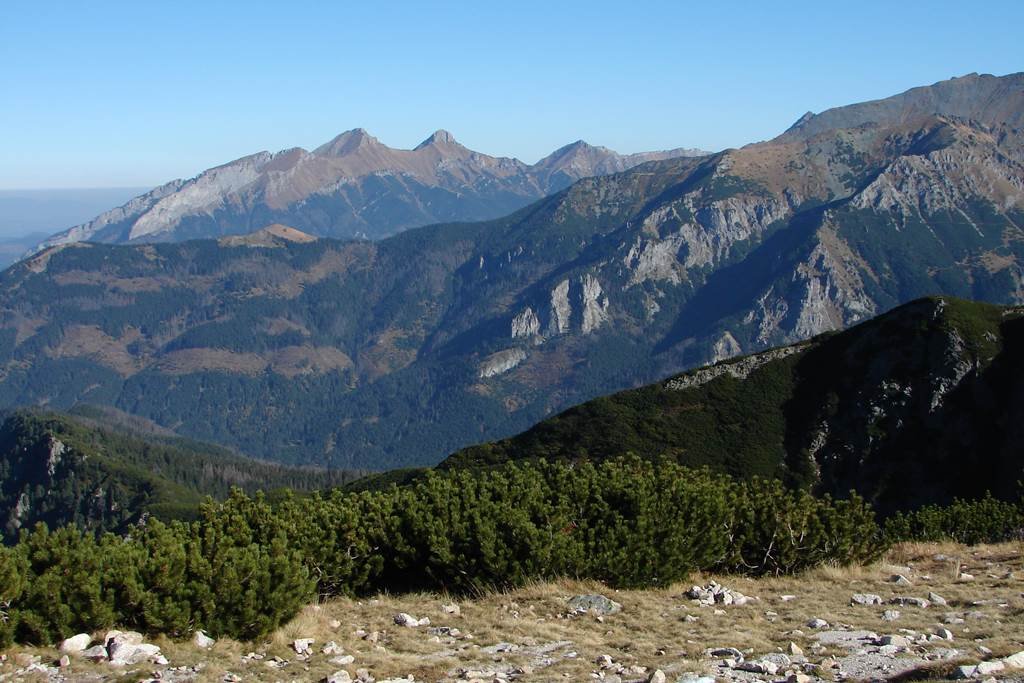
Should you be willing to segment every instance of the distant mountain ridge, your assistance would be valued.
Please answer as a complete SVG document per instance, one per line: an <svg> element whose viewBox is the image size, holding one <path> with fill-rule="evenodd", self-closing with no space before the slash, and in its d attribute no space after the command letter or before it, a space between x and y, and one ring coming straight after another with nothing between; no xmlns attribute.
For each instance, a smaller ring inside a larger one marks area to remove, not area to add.
<svg viewBox="0 0 1024 683"><path fill-rule="evenodd" d="M440 222L482 220L500 217L561 189L583 177L619 172L648 161L707 154L699 150L683 149L624 155L579 141L563 147L531 166L513 158L493 157L465 148L448 131L438 130L412 150L390 149L362 128L347 131L310 152L300 148L254 154L208 170L189 180L174 180L78 226L74 226L42 242L37 249L79 241L122 243L166 241L244 234L270 223L283 223L317 236L380 238L413 227Z"/></svg>
<svg viewBox="0 0 1024 683"><path fill-rule="evenodd" d="M570 405L705 364L837 331L917 298L938 294L1001 304L1024 304L1024 133L998 117L1013 119L1019 75L1010 75L995 89L987 76L958 78L955 90L943 82L927 97L941 113L889 103L834 118L855 125L806 136L791 135L703 157L658 160L612 175L590 177L515 213L490 222L436 224L377 241L309 240L282 228L248 237L125 246L89 243L52 247L0 273L0 406L39 404L62 410L80 403L110 405L197 439L229 444L247 453L283 461L366 469L434 464L461 447L511 435ZM995 91L1006 96L980 110L976 103ZM974 85L979 97L961 96ZM367 143L351 137L340 146ZM864 111L879 112L865 123Z"/></svg>

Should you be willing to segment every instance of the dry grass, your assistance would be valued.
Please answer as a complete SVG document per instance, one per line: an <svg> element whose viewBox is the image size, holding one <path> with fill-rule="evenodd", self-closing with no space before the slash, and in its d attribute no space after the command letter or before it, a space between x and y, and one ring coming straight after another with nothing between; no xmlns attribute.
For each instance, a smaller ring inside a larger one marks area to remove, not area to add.
<svg viewBox="0 0 1024 683"><path fill-rule="evenodd" d="M567 580L532 584L513 591L491 593L459 601L460 615L446 614L441 607L454 599L436 594L383 595L363 600L340 599L309 607L264 642L249 643L221 640L207 653L188 644L156 639L173 666L203 664L198 681L220 681L228 671L252 681L316 680L338 669L368 668L378 679L414 674L417 681L439 681L459 668L480 669L497 666L527 666L534 670L520 680L591 680L597 655L607 654L619 663L661 669L672 675L710 671L706 648L731 646L757 654L786 651L792 641L802 648L812 663L842 652L814 647L813 631L805 626L810 618L823 618L834 626L892 633L905 629L926 633L948 627L956 637L951 645L960 649L965 660L979 661L981 644L1000 656L1024 650L1024 550L1019 543L968 548L951 544L906 544L894 549L882 562L867 567L822 567L799 576L765 577L694 575L689 583L658 590L616 591L598 583ZM881 621L881 612L891 606L850 606L851 593L876 593L887 599L896 595L926 597L930 590L947 599L948 607L898 607L902 617L893 623ZM728 606L719 611L693 603L681 594L693 583L703 584L712 579L759 600L743 606ZM623 605L622 612L599 619L592 615L565 617L567 597L583 593L603 593ZM431 635L427 629L394 626L393 617L398 611L429 618L432 625L456 627L463 635L457 638ZM344 668L330 664L319 648L332 639L356 660ZM315 654L306 661L299 660L289 645L296 638L315 638ZM553 660L550 666L538 666L539 655L531 648L561 641L571 643L547 655ZM949 664L898 678L907 681L944 677ZM942 623L945 613L979 612L979 616L953 626ZM519 646L518 651L490 654L481 649L504 641ZM109 668L74 663L74 674L100 674ZM898 572L912 580L913 587L898 588L889 579ZM283 669L269 668L265 662L274 655L289 661ZM44 660L56 658L53 650L15 649L42 655ZM251 651L266 655L263 661L243 661L242 656ZM378 633L376 643L359 632ZM972 573L973 580L959 579L961 571ZM137 668L134 680L152 668ZM783 601L780 595L796 595L794 600ZM685 621L686 614L698 617L698 621ZM13 671L9 662L0 673Z"/></svg>

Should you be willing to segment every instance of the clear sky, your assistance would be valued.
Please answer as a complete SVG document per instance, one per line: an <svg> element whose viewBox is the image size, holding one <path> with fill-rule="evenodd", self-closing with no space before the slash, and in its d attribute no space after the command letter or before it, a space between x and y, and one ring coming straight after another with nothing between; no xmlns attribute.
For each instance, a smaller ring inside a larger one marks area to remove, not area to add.
<svg viewBox="0 0 1024 683"><path fill-rule="evenodd" d="M580 138L624 152L687 146L716 150L774 136L805 112L875 98L971 71L1003 74L1024 70L1024 4L1021 0L860 2L559 2L359 2L96 1L0 0L0 188L151 186L251 153L297 146L311 148L350 128L363 127L392 147L412 147L437 128L449 129L461 143L479 151L534 161L559 146Z"/></svg>

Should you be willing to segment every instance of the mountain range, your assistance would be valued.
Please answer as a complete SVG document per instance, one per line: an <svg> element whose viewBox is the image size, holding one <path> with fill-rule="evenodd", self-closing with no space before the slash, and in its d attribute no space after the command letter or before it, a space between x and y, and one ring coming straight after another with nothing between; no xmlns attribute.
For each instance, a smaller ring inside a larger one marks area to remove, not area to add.
<svg viewBox="0 0 1024 683"><path fill-rule="evenodd" d="M499 217L564 188L580 178L619 172L651 160L708 154L694 148L624 155L579 141L561 148L531 166L516 159L487 156L460 145L448 131L438 130L412 150L392 149L361 128L345 132L310 152L297 147L273 153L262 151L208 170L189 180L174 180L41 242L37 248L86 240L113 243L172 241L247 233L271 223L284 223L317 236L380 238L411 228L439 222L485 220Z"/></svg>
<svg viewBox="0 0 1024 683"><path fill-rule="evenodd" d="M688 368L799 341L844 328L919 297L939 294L1005 304L1023 303L1024 201L1024 73L1001 77L971 74L889 98L807 116L775 139L710 155L656 160L606 176L589 177L503 218L479 223L447 223L412 229L379 241L336 241L285 222L248 235L172 243L121 245L78 243L51 247L0 273L0 406L104 404L146 418L182 435L217 442L276 461L368 469L435 464L456 449L520 432L555 412L602 394L646 384Z"/></svg>

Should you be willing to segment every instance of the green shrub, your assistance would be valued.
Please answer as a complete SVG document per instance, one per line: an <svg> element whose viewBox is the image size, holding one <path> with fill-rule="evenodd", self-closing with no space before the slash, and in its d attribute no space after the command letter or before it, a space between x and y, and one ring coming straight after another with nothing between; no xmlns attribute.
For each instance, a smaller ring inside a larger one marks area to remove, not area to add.
<svg viewBox="0 0 1024 683"><path fill-rule="evenodd" d="M896 514L888 519L884 527L884 535L888 542L909 541L934 541L951 540L965 544L994 543L1024 539L1024 505L995 499L989 493L984 498L976 500L957 499L948 506L926 506L914 511Z"/></svg>

